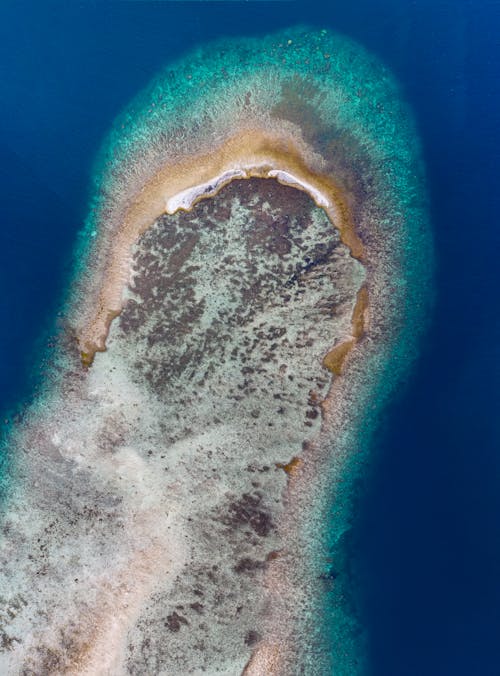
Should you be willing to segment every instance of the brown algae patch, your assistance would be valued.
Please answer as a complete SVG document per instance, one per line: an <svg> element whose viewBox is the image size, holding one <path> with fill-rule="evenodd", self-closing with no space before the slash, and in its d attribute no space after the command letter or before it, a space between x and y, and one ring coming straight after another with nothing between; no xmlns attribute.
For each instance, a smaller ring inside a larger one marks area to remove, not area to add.
<svg viewBox="0 0 500 676"><path fill-rule="evenodd" d="M300 468L304 461L298 456L294 456L288 463L276 463L275 465L278 469L282 469L287 475L291 476L295 475Z"/></svg>
<svg viewBox="0 0 500 676"><path fill-rule="evenodd" d="M368 290L366 285L363 285L357 294L356 301L352 316L352 338L341 342L328 352L323 361L324 366L335 375L339 376L343 373L345 362L349 354L357 342L365 335L366 317L369 310L368 297Z"/></svg>
<svg viewBox="0 0 500 676"><path fill-rule="evenodd" d="M352 349L355 343L355 339L350 339L342 342L331 350L324 358L323 362L324 366L334 374L338 376L342 374L345 361L348 355Z"/></svg>
<svg viewBox="0 0 500 676"><path fill-rule="evenodd" d="M81 351L80 355L81 363L84 368L89 368L93 363L96 352L105 352L105 342L100 342L98 343L89 343L86 351ZM120 315L120 311L116 310L112 311L108 311L104 320L104 325L108 333L112 321Z"/></svg>
<svg viewBox="0 0 500 676"><path fill-rule="evenodd" d="M359 291L358 291L352 317L352 328L353 336L356 340L360 340L364 336L367 329L367 316L369 312L369 300L368 289L366 285L363 285Z"/></svg>

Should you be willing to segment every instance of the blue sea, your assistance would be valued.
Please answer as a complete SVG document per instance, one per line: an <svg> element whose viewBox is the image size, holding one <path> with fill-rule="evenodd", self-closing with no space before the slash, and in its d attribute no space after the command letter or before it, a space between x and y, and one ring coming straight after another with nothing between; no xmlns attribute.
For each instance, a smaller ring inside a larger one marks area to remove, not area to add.
<svg viewBox="0 0 500 676"><path fill-rule="evenodd" d="M5 426L12 410L43 381L41 356L47 349L43 338L54 321L70 271L72 250L86 214L94 156L114 117L166 62L215 37L262 34L300 22L348 34L381 58L398 78L416 116L426 162L437 261L434 311L419 359L384 418L376 437L370 465L356 495L356 510L349 539L349 560L355 609L369 635L369 661L374 676L500 676L500 372L499 265L500 248L498 167L500 155L500 113L499 68L500 3L486 0L353 0L348 3L282 2L7 2L0 5L1 170L0 277L0 409Z"/></svg>

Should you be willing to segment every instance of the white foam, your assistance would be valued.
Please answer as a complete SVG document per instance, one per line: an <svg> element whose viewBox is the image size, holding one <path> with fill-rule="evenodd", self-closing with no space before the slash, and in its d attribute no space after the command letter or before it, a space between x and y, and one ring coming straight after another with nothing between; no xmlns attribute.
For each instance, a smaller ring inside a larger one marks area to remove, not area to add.
<svg viewBox="0 0 500 676"><path fill-rule="evenodd" d="M235 178L245 178L246 172L240 169L235 169L226 171L219 176L210 181L191 187L176 194L166 200L166 213L171 215L180 209L188 210L193 204L197 198L203 195L208 196L214 195L218 190L219 186L226 183Z"/></svg>
<svg viewBox="0 0 500 676"><path fill-rule="evenodd" d="M318 206L325 208L329 208L331 205L328 199L318 190L309 183L300 179L288 172L280 170L269 170L268 176L276 179L283 184L300 188L307 192L314 200Z"/></svg>

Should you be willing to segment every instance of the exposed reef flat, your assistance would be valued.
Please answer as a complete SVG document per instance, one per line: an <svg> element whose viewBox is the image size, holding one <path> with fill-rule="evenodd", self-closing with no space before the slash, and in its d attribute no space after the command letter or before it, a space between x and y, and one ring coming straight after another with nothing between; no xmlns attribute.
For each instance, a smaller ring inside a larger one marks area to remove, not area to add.
<svg viewBox="0 0 500 676"><path fill-rule="evenodd" d="M82 316L87 320L80 324L78 335L84 364L91 365L95 352L104 350L108 330L111 322L121 310L123 303L123 283L130 266L130 248L145 229L162 213L173 213L179 209L188 209L199 200L215 195L219 189L235 179L256 177L275 178L282 183L304 190L313 197L318 205L323 207L356 257L362 258L363 246L356 232L345 198L331 177L321 175L321 158L315 157L310 148L299 142L293 129L284 130L287 126L283 120L279 126L268 120L263 132L253 121L253 127L242 126L237 133L221 141L205 155L192 149L189 159L172 159L142 186L138 195L129 203L122 205L119 227L108 232L110 252L94 280L95 293L90 304L88 298L85 304L90 309ZM303 161L308 156L318 166L313 172Z"/></svg>
<svg viewBox="0 0 500 676"><path fill-rule="evenodd" d="M166 71L120 116L96 166L96 198L78 250L78 267L65 312L69 328L59 337L59 349L46 390L9 438L14 459L2 524L0 672L8 674L329 674L355 674L363 671L362 638L346 596L348 579L342 565L342 538L349 527L351 486L381 408L414 353L426 306L430 249L418 149L410 118L387 71L356 45L325 31L293 30L266 38L223 42L203 47Z"/></svg>

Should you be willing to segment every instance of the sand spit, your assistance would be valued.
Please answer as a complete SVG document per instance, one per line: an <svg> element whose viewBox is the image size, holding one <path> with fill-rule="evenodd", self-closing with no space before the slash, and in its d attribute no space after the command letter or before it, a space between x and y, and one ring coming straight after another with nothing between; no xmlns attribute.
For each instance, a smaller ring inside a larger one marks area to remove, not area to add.
<svg viewBox="0 0 500 676"><path fill-rule="evenodd" d="M383 406L413 357L426 312L430 251L419 151L410 117L387 70L352 42L324 31L298 28L265 38L222 42L202 47L160 75L118 119L97 165L96 195L78 251L78 269L66 309L67 329L45 390L11 438L14 459L9 500L4 505L0 574L0 672L7 674L107 674L239 674L288 676L363 673L363 634L351 608L344 543L351 524L351 492Z"/></svg>

